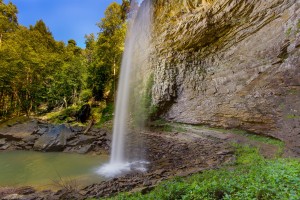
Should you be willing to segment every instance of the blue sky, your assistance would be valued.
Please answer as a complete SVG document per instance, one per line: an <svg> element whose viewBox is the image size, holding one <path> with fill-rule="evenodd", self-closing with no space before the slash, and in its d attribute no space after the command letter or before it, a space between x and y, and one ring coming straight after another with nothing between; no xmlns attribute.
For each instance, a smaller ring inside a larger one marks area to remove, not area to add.
<svg viewBox="0 0 300 200"><path fill-rule="evenodd" d="M114 1L120 3L123 1L121 0L4 0L5 4L10 1L17 6L19 12L18 17L19 24L29 27L29 25L34 25L38 19L42 19L46 24L49 28L53 35L56 40L66 42L70 39L74 39L77 43L77 45L83 48L85 47L84 40L85 42L84 35L87 34L93 33L97 34L99 32L99 28L95 25L104 17L104 12L108 5Z"/></svg>

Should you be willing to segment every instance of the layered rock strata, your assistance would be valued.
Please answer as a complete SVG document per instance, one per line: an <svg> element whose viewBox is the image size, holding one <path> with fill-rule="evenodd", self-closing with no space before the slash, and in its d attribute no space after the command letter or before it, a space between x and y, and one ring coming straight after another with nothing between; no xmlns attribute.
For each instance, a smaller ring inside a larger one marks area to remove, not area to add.
<svg viewBox="0 0 300 200"><path fill-rule="evenodd" d="M240 128L255 133L268 135L285 141L288 148L300 154L300 4L299 0L287 0L243 1L235 0L199 1L192 5L188 0L174 3L157 0L154 3L154 33L151 63L154 76L154 83L152 93L153 104L157 106L160 115L167 120L192 124L201 124L229 128Z"/></svg>

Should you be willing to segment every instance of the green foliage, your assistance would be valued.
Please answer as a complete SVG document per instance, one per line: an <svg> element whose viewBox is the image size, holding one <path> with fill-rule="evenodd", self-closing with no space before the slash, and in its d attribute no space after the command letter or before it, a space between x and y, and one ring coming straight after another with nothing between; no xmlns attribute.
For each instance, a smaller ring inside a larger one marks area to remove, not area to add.
<svg viewBox="0 0 300 200"><path fill-rule="evenodd" d="M173 199L202 199L207 200L224 199L228 200L249 199L276 199L285 200L292 199L296 200L300 198L300 165L299 160L287 159L280 158L272 160L265 160L259 153L257 149L236 145L237 151L236 150L237 161L235 166L224 167L218 170L211 170L200 173L184 179L182 178L176 178L172 180L164 182L159 185L152 191L144 196L141 193L127 194L122 194L112 198L113 199L164 199L168 200Z"/></svg>
<svg viewBox="0 0 300 200"><path fill-rule="evenodd" d="M101 121L100 123L102 124L113 119L114 108L114 104L112 103L108 103L106 107L103 109L102 114Z"/></svg>
<svg viewBox="0 0 300 200"><path fill-rule="evenodd" d="M202 128L203 128L215 131L220 132L225 134L230 133L241 135L246 137L250 139L255 141L259 141L264 143L274 145L279 147L282 148L284 147L284 143L283 142L279 140L274 138L268 137L262 135L258 135L253 133L250 133L244 130L236 129L229 129L217 128L205 126L195 126L201 129Z"/></svg>
<svg viewBox="0 0 300 200"><path fill-rule="evenodd" d="M235 134L239 134L247 137L253 140L262 142L268 144L274 145L282 148L284 147L284 142L281 141L277 139L273 138L260 135L257 135L253 133L249 133L246 131L235 129L229 131Z"/></svg>
<svg viewBox="0 0 300 200"><path fill-rule="evenodd" d="M138 83L133 92L134 94L134 101L131 102L131 107L133 118L134 126L141 127L139 126L143 127L145 124L149 123L150 120L154 118L157 112L157 108L156 106L152 104L152 89L154 82L154 78L153 74L150 74L146 82L144 83Z"/></svg>
<svg viewBox="0 0 300 200"><path fill-rule="evenodd" d="M107 9L104 17L98 25L101 30L97 38L92 34L86 36L86 50L78 48L75 40L70 39L66 45L62 42L55 41L49 29L43 21L39 20L28 28L18 25L17 16L17 7L11 3L6 4L1 0L0 3L0 76L0 118L13 115L37 113L43 106L43 112L63 107L66 109L60 109L62 113L52 116L59 121L64 118L70 119L66 112L74 105L87 102L93 99L100 102L104 99L110 101L114 100L117 81L124 45L126 30L126 19L129 7L129 1L123 0L122 6L114 2ZM100 120L102 108L95 108L91 111L100 110L99 114L94 113L94 117ZM107 112L102 120L108 120L113 117L106 117Z"/></svg>
<svg viewBox="0 0 300 200"><path fill-rule="evenodd" d="M88 78L87 87L92 90L94 96L96 100L110 99L114 99L115 94L112 92L116 90L115 86L117 82L117 78L119 73L124 46L126 31L126 24L125 19L121 16L124 16L124 11L125 7L118 4L114 2L107 8L105 12L105 16L98 25L100 29L100 32L96 41L93 35L86 36L86 55L88 59Z"/></svg>
<svg viewBox="0 0 300 200"><path fill-rule="evenodd" d="M92 107L91 110L91 115L94 122L96 126L100 123L102 116L102 108L99 106L95 106L97 107Z"/></svg>
<svg viewBox="0 0 300 200"><path fill-rule="evenodd" d="M116 91L117 77L121 61L124 45L126 29L126 24L125 20L129 5L127 0L123 0L123 4L112 3L105 12L105 16L98 25L101 31L96 40L94 35L86 36L86 50L83 50L76 46L76 41L72 39L69 40L67 45L61 42L55 41L49 29L43 21L39 20L28 28L18 25L17 18L17 7L11 3L5 4L1 0L0 5L0 72L0 117L15 115L36 113L41 105L49 111L55 108L60 107L68 108L81 101L86 102L94 97L98 100L106 99L113 100L115 95L112 90Z"/></svg>
<svg viewBox="0 0 300 200"><path fill-rule="evenodd" d="M293 95L297 95L298 94L298 90L296 89L290 89L289 91L288 89L288 94Z"/></svg>
<svg viewBox="0 0 300 200"><path fill-rule="evenodd" d="M60 42L55 41L49 29L42 20L37 21L36 24L28 28L18 25L16 16L17 10L15 6L11 3L5 4L1 1L0 8L0 27L0 72L0 117L4 117L12 115L19 115L23 113L29 115L33 112L37 112L39 106L46 104L49 110L59 106L67 107L72 104L76 104L79 98L79 92L83 89L86 73L86 68L82 58L83 56L80 48L76 47L76 41L70 40L67 46Z"/></svg>
<svg viewBox="0 0 300 200"><path fill-rule="evenodd" d="M45 117L46 117L47 121L48 119L51 123L60 124L61 124L67 121L71 121L75 122L76 120L76 116L77 112L80 108L80 106L78 106L72 105L72 106L55 111L47 113Z"/></svg>
<svg viewBox="0 0 300 200"><path fill-rule="evenodd" d="M121 18L122 20L126 20L127 16L130 11L130 0L122 0L122 6L121 4L122 13Z"/></svg>
<svg viewBox="0 0 300 200"><path fill-rule="evenodd" d="M79 96L81 102L86 103L91 99L93 95L92 96L92 91L89 89L84 89L86 90L82 90Z"/></svg>
<svg viewBox="0 0 300 200"><path fill-rule="evenodd" d="M285 118L288 119L300 119L300 116L293 114L288 114L288 116L287 114Z"/></svg>
<svg viewBox="0 0 300 200"><path fill-rule="evenodd" d="M6 37L6 33L10 32L17 28L18 21L17 19L17 15L18 11L15 5L10 2L8 4L4 4L3 0L0 0L0 46L1 44L1 40L2 36L4 38Z"/></svg>
<svg viewBox="0 0 300 200"><path fill-rule="evenodd" d="M23 123L28 121L31 119L25 116L21 116L19 117L15 117L10 119L4 120L0 120L0 128L1 128L14 125L19 123Z"/></svg>
<svg viewBox="0 0 300 200"><path fill-rule="evenodd" d="M286 32L286 36L290 36L292 32L292 28L290 28L292 27L288 28Z"/></svg>
<svg viewBox="0 0 300 200"><path fill-rule="evenodd" d="M258 148L254 148L249 146L242 146L238 144L233 144L234 148L235 146L236 164L239 165L250 165L254 163L259 163L263 161L264 160L263 156L260 155L259 150Z"/></svg>
<svg viewBox="0 0 300 200"><path fill-rule="evenodd" d="M151 129L154 129L156 131L173 132L186 132L187 130L182 124L178 123L171 123L166 121L162 119L158 119L158 120L153 121L149 124Z"/></svg>

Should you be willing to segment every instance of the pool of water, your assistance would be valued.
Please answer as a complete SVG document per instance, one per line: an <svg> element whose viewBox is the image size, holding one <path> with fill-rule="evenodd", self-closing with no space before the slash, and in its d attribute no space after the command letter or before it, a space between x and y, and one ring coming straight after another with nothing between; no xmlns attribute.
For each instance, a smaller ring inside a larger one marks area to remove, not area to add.
<svg viewBox="0 0 300 200"><path fill-rule="evenodd" d="M78 187L82 187L94 183L100 182L105 179L96 173L97 169L104 163L108 162L109 156L87 155L60 153L47 153L27 151L13 151L11 152L0 152L0 187L11 187L32 186L38 189L60 189L61 186L65 184L70 184Z"/></svg>

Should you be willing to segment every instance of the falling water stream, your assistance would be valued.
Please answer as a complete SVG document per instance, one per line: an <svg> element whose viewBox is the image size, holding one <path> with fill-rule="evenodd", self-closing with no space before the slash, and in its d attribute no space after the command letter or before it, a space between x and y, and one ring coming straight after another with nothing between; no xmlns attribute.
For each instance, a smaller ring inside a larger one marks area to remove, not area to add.
<svg viewBox="0 0 300 200"><path fill-rule="evenodd" d="M117 98L115 115L114 120L113 135L111 155L109 163L102 166L97 172L100 174L107 177L113 177L130 170L137 170L144 171L146 170L145 166L146 162L142 160L130 160L125 157L125 143L128 130L129 113L135 111L129 110L129 99L132 101L133 96L131 94L134 80L140 68L144 65L149 55L151 16L151 0L144 0L143 2L139 2L139 7L135 6L135 1L132 1L131 5L130 18L128 22L128 30L125 45L125 49L122 61L120 79L119 81Z"/></svg>

